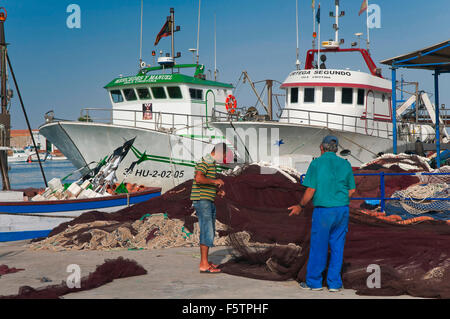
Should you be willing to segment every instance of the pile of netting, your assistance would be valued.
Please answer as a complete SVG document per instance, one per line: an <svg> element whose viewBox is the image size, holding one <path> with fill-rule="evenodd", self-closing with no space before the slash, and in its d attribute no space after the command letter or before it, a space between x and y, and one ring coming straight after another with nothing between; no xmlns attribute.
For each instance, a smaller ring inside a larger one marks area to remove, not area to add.
<svg viewBox="0 0 450 319"><path fill-rule="evenodd" d="M260 174L262 168L258 165L247 165L221 176L224 181L225 198L216 198L217 220L226 227L218 230L218 237L227 237L227 243L234 247L235 257L221 266L224 273L266 280L294 280L301 281L305 279L313 207L310 203L301 215L289 217L288 207L298 203L305 189L299 184L299 174L291 174L274 170L272 174ZM419 220L404 224L391 220L380 218L378 211L363 209L365 200L353 200L351 204L349 229L344 255L343 279L345 288L356 289L358 294L375 295L394 295L409 294L414 296L450 298L450 227L444 220ZM176 220L190 233L194 233L197 220L189 197L192 181L188 181L158 197L114 213L90 212L55 228L44 242L55 236L63 236L71 240L80 240L76 233L81 224L105 222L102 229L110 234L122 227L128 228L132 236L139 236L139 229L132 225L146 214L166 214L169 220ZM420 157L402 156L397 164L394 157L386 156L354 173L431 171ZM357 190L354 197L380 197L380 176L356 176ZM385 177L386 188L385 197L391 196L397 191L406 189L421 182L419 176L389 176ZM375 264L381 268L381 288L369 288L367 281L370 274L368 267ZM143 226L148 230L145 246L149 247L160 229L153 232L153 226ZM90 243L92 237L88 237L84 241ZM145 224L146 217L139 224ZM43 241L33 243L39 245Z"/></svg>
<svg viewBox="0 0 450 319"><path fill-rule="evenodd" d="M197 222L193 226L193 232L191 232L184 226L184 222L179 219L170 219L166 213L160 214L145 214L139 219L133 222L108 221L104 220L95 221L70 225L63 231L45 239L30 244L29 247L34 250L51 250L55 251L74 250L115 250L126 249L131 250L173 248L178 247L191 247L199 245L199 227ZM217 235L214 240L214 246L221 246L229 245L229 240L228 236L219 236L218 232L225 230L226 226L218 221L216 221L216 229ZM250 235L244 231L239 233L240 239L249 244Z"/></svg>
<svg viewBox="0 0 450 319"><path fill-rule="evenodd" d="M69 287L67 282L63 281L59 284L50 285L37 288L33 288L29 286L22 286L20 287L17 295L0 296L0 299L55 299L60 298L66 294L79 292L97 288L111 282L116 279L138 276L147 274L146 270L134 260L126 259L119 257L115 259L106 259L103 264L97 266L94 272L80 279L80 283L73 282L73 288Z"/></svg>
<svg viewBox="0 0 450 319"><path fill-rule="evenodd" d="M448 185L450 181L450 167L446 166L433 170L430 166L426 158L414 155L400 154L401 155L386 154L362 166L362 169L356 173L370 173L373 169L378 172L382 171L386 173L415 173L415 176L400 176L408 182L402 187L393 192L387 191L385 196L390 198L385 203L385 212L379 212L380 207L379 203L373 207L369 207L365 206L362 212L385 220L402 224L407 224L429 220L441 220L450 222L450 189ZM357 176L356 180L363 178L367 182L370 180L379 179L379 176ZM386 189L389 190L392 176L386 175L385 178ZM351 206L357 208L360 202L354 201ZM364 186L359 183L358 188L359 191L364 190ZM379 197L380 193L379 190L374 196ZM408 184L412 180L416 180L416 183Z"/></svg>

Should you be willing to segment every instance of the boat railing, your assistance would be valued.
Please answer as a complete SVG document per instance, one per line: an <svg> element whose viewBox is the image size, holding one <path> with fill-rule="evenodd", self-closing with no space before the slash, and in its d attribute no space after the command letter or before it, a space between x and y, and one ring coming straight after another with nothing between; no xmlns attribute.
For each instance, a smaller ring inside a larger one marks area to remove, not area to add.
<svg viewBox="0 0 450 319"><path fill-rule="evenodd" d="M221 112L214 110L210 116L181 113L174 113L154 111L147 113L141 110L102 108L82 108L80 115L80 120L88 122L92 122L125 126L136 128L144 128L169 133L174 133L190 135L198 137L207 137L215 134L207 134L214 130L208 123L218 120L223 120L227 117L227 113Z"/></svg>
<svg viewBox="0 0 450 319"><path fill-rule="evenodd" d="M335 130L347 131L385 138L392 136L392 122L385 120L381 121L371 117L350 115L326 112L294 109L284 107L282 115L279 122L291 124L298 124L308 126L316 126L323 127Z"/></svg>
<svg viewBox="0 0 450 319"><path fill-rule="evenodd" d="M215 130L209 123L216 122L245 121L240 112L232 114L225 112L214 110L210 116L181 113L157 112L152 112L147 114L141 110L102 108L85 108L81 110L81 119L88 122L98 122L108 124L113 124L130 127L150 129L170 133L174 133L203 137L214 135L211 131ZM389 119L383 120L362 116L348 115L335 113L316 111L284 108L282 115L279 119L279 123L286 124L295 124L305 126L310 126L327 128L333 130L348 131L373 136L385 138L392 138L392 123ZM412 123L407 122L397 121L399 129L397 130L398 138L409 142L413 142L418 138L422 140L423 136L422 132L411 131L408 125ZM401 129L404 124L406 129Z"/></svg>
<svg viewBox="0 0 450 319"><path fill-rule="evenodd" d="M365 115L359 116L334 113L317 111L293 109L284 107L280 122L284 123L323 127L334 130L347 131L373 136L387 138L392 138L393 134L392 129L393 127L390 119L384 119L369 117ZM406 121L397 120L397 135L400 140L404 140L408 142L414 142L418 139L422 140L425 138L434 138L434 136L428 136L427 133L416 129L411 129L411 123Z"/></svg>

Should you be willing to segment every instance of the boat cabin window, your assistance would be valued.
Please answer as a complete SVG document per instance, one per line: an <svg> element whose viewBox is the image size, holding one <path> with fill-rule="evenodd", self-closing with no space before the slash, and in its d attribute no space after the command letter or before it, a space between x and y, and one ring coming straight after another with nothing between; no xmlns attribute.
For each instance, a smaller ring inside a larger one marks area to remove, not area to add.
<svg viewBox="0 0 450 319"><path fill-rule="evenodd" d="M353 104L353 89L351 88L342 88L342 96L341 103L344 104Z"/></svg>
<svg viewBox="0 0 450 319"><path fill-rule="evenodd" d="M309 102L313 103L315 99L315 88L305 88L304 91L304 101L305 103L309 103Z"/></svg>
<svg viewBox="0 0 450 319"><path fill-rule="evenodd" d="M129 101L133 101L137 100L137 97L135 93L134 89L123 89L123 92L126 100Z"/></svg>
<svg viewBox="0 0 450 319"><path fill-rule="evenodd" d="M167 89L169 97L173 99L183 99L180 87L176 86L168 86Z"/></svg>
<svg viewBox="0 0 450 319"><path fill-rule="evenodd" d="M120 90L112 90L111 92L110 90L111 97L114 103L119 103L124 101L122 94Z"/></svg>
<svg viewBox="0 0 450 319"><path fill-rule="evenodd" d="M360 105L364 105L365 91L364 89L358 89L357 98L357 104Z"/></svg>
<svg viewBox="0 0 450 319"><path fill-rule="evenodd" d="M322 90L322 102L328 103L332 103L335 102L335 88L333 87L323 87Z"/></svg>
<svg viewBox="0 0 450 319"><path fill-rule="evenodd" d="M140 100L152 99L151 98L150 92L148 88L136 88Z"/></svg>
<svg viewBox="0 0 450 319"><path fill-rule="evenodd" d="M196 89L190 88L189 91L191 99L203 100L203 95L202 97L203 90L199 89Z"/></svg>
<svg viewBox="0 0 450 319"><path fill-rule="evenodd" d="M298 103L298 88L291 88L290 95L290 102L293 103Z"/></svg>
<svg viewBox="0 0 450 319"><path fill-rule="evenodd" d="M164 88L162 87L153 87L151 88L153 96L156 99L164 99L166 98L166 94Z"/></svg>

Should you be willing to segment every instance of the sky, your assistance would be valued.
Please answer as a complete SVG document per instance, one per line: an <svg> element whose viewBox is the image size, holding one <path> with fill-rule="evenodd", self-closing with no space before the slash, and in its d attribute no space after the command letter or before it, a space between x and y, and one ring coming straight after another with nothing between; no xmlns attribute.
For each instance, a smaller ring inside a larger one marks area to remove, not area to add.
<svg viewBox="0 0 450 319"><path fill-rule="evenodd" d="M0 6L5 7L8 14L5 29L9 54L33 130L44 123L44 113L53 109L57 118L75 120L80 116L80 109L87 107L110 108L110 101L103 86L120 75L134 75L138 72L140 16L140 0L0 0ZM236 84L243 70L247 70L253 81L272 79L282 82L295 67L296 33L295 0L201 0L201 11L199 53L201 63L206 64L206 70L214 70L214 14L216 18L218 81ZM413 51L450 39L450 0L421 1L399 0L370 0L371 4L377 4L381 10L381 28L370 30L371 52L375 63L382 68L384 77L390 78L391 74L388 68L379 64L381 60ZM175 34L176 51L182 54L177 63L190 63L194 60L189 49L197 47L198 0L144 0L143 41L143 60L153 65L151 50L170 52L170 38L163 38L155 49L153 45L157 34L163 25L171 7L175 8L175 21L182 29ZM351 42L356 41L355 33L363 32L365 37L365 14L357 16L362 0L341 0L341 10L345 10L345 15L340 21L340 37L345 39L344 47L349 47ZM313 17L310 0L299 0L299 17L300 60L303 67L306 51L311 48L312 40ZM338 56L328 55L327 68L367 70L361 57L353 54ZM334 39L333 19L329 17L329 11L334 11L334 0L321 0L321 40ZM422 90L434 93L432 72L412 70L407 71L402 70L396 73L399 80L403 74L406 81L419 81ZM256 102L256 98L247 83L239 86L235 93L239 106L253 106ZM12 129L25 129L26 125L15 90L11 107ZM81 28L68 28L66 22L69 15L66 11L69 4L78 4L81 10ZM440 102L450 107L450 74L443 74L440 83ZM275 93L283 93L277 86Z"/></svg>

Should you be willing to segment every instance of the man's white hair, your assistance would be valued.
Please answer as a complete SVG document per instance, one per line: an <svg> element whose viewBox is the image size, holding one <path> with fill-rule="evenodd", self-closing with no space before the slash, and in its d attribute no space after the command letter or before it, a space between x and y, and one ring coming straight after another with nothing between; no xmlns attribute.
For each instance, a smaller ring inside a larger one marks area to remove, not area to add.
<svg viewBox="0 0 450 319"><path fill-rule="evenodd" d="M324 151L327 152L332 152L336 153L338 151L338 147L335 141L331 141L330 143L323 143L321 144Z"/></svg>

